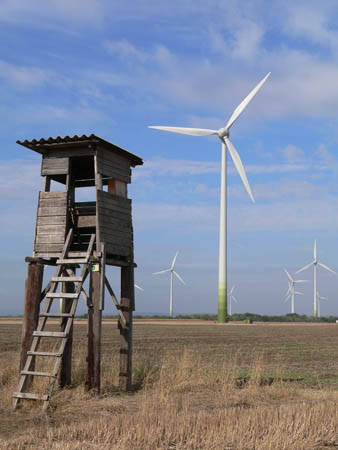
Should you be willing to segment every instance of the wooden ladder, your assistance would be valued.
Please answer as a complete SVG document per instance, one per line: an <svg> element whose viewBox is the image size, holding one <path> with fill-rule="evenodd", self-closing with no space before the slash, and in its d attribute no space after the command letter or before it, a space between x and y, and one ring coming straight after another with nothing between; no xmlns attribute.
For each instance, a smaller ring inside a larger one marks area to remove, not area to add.
<svg viewBox="0 0 338 450"><path fill-rule="evenodd" d="M58 260L56 261L57 267L55 274L51 279L45 290L46 301L42 310L39 315L39 319L37 328L33 333L33 338L30 349L27 353L27 359L24 367L21 372L17 391L13 395L13 408L16 408L21 399L43 400L43 409L45 412L48 407L51 395L61 367L62 359L73 323L74 318L79 298L81 294L88 302L88 298L83 289L83 284L89 272L90 256L92 255L95 241L95 234L91 235L90 241L86 252L69 252L70 247L73 235L73 229L71 228L68 234L61 254ZM49 377L49 384L46 395L24 392L31 379L34 377ZM39 372L34 370L35 360L38 357L55 358L54 369L50 372ZM44 338L52 338L61 340L59 349L55 352L38 351L40 341ZM58 299L65 299L69 300L69 312L64 312L50 313L53 301ZM44 331L49 318L60 318L63 322L63 332ZM70 286L74 288L74 292L57 292L59 283L71 283ZM80 276L75 276L75 267L81 263L82 267Z"/></svg>

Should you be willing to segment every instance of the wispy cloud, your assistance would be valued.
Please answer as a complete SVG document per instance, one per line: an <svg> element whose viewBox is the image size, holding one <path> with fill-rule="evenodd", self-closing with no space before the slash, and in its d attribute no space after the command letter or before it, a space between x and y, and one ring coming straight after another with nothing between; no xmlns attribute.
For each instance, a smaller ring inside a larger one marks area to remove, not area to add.
<svg viewBox="0 0 338 450"><path fill-rule="evenodd" d="M49 72L38 67L21 66L19 65L11 64L3 60L0 60L0 77L8 82L14 86L23 86L27 87L32 86L36 86L44 84L48 81L49 77Z"/></svg>

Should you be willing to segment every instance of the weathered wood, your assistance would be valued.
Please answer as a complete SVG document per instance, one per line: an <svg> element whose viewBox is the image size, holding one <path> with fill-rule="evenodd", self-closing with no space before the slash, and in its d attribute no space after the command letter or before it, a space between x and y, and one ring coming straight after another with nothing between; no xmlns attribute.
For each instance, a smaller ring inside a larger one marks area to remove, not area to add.
<svg viewBox="0 0 338 450"><path fill-rule="evenodd" d="M47 372L30 371L23 370L22 372L21 370L21 375L29 375L36 376L51 377L52 375L51 373Z"/></svg>
<svg viewBox="0 0 338 450"><path fill-rule="evenodd" d="M131 229L118 229L113 226L110 227L107 225L100 227L101 235L101 239L104 241L108 240L106 241L113 243L117 243L121 245L130 246L133 241L133 233Z"/></svg>
<svg viewBox="0 0 338 450"><path fill-rule="evenodd" d="M57 207L51 206L44 206L38 208L38 217L47 216L66 216L67 214L66 207L61 206Z"/></svg>
<svg viewBox="0 0 338 450"><path fill-rule="evenodd" d="M27 354L30 355L36 356L51 357L61 357L62 355L62 353L58 352L44 352L32 351L28 351Z"/></svg>
<svg viewBox="0 0 338 450"><path fill-rule="evenodd" d="M92 148L90 148L84 144L80 147L81 146L74 148L70 148L70 147L75 145L71 143L66 147L62 149L50 147L48 150L48 154L50 157L54 157L58 158L67 156L72 157L86 156L93 155L95 154L95 150ZM57 144L54 146L57 147Z"/></svg>
<svg viewBox="0 0 338 450"><path fill-rule="evenodd" d="M53 191L51 192L39 192L39 199L43 200L48 199L65 198L67 197L67 193L64 191Z"/></svg>
<svg viewBox="0 0 338 450"><path fill-rule="evenodd" d="M64 224L53 224L51 225L48 224L44 225L37 225L36 230L37 235L48 234L64 234L65 227Z"/></svg>
<svg viewBox="0 0 338 450"><path fill-rule="evenodd" d="M126 198L103 191L100 191L98 195L97 200L100 204L105 205L105 204L110 205L114 206L113 207L117 206L125 209L129 209L131 206L131 199ZM109 206L104 206L107 207Z"/></svg>
<svg viewBox="0 0 338 450"><path fill-rule="evenodd" d="M85 386L85 392L87 392L93 388L94 378L94 353L93 348L94 344L93 327L93 313L94 311L92 303L91 305L88 305L88 313L87 336L87 352L86 363Z"/></svg>
<svg viewBox="0 0 338 450"><path fill-rule="evenodd" d="M42 259L44 258L36 257L25 257L25 262L30 263L39 263L44 265L48 265L55 266L56 264L56 262L48 260Z"/></svg>
<svg viewBox="0 0 338 450"><path fill-rule="evenodd" d="M88 331L88 348L87 367L86 388L87 390L92 389L99 393L100 389L101 354L101 333L102 311L100 308L100 279L101 277L100 272L90 272L90 278L89 295L93 307L89 309L89 316L88 327L92 327Z"/></svg>
<svg viewBox="0 0 338 450"><path fill-rule="evenodd" d="M121 267L121 299L120 304L128 328L125 328L120 325L120 362L119 385L120 389L124 391L130 391L132 388L132 335L133 323L134 295L134 267L131 265L127 267Z"/></svg>
<svg viewBox="0 0 338 450"><path fill-rule="evenodd" d="M43 395L32 393L26 393L18 392L14 392L13 397L16 398L26 399L41 400L48 400L48 395Z"/></svg>
<svg viewBox="0 0 338 450"><path fill-rule="evenodd" d="M65 198L56 197L55 199L54 197L52 202L51 199L41 199L40 197L39 206L42 209L46 207L67 207L67 199Z"/></svg>
<svg viewBox="0 0 338 450"><path fill-rule="evenodd" d="M132 230L132 224L131 215L127 218L123 219L122 218L118 218L112 215L109 216L105 215L101 215L100 218L100 226L103 226L114 227L118 230L119 229L124 231L125 230Z"/></svg>
<svg viewBox="0 0 338 450"><path fill-rule="evenodd" d="M67 336L67 334L63 332L57 332L39 331L34 331L33 334L34 337L42 337L61 338L66 338ZM44 313L44 316L46 316L46 313Z"/></svg>
<svg viewBox="0 0 338 450"><path fill-rule="evenodd" d="M129 257L132 253L132 249L130 247L114 245L106 242L106 250L107 254L116 255L125 257Z"/></svg>
<svg viewBox="0 0 338 450"><path fill-rule="evenodd" d="M124 156L115 153L110 150L104 148L100 146L96 147L98 148L99 152L98 152L102 159L109 161L118 167L124 168L130 168L131 164L129 159Z"/></svg>
<svg viewBox="0 0 338 450"><path fill-rule="evenodd" d="M94 167L95 181L95 185L97 190L102 190L103 185L102 184L102 174L99 172L98 167L98 157L97 152L94 157Z"/></svg>
<svg viewBox="0 0 338 450"><path fill-rule="evenodd" d="M24 369L27 358L27 351L30 350L33 339L33 332L37 327L39 319L40 299L42 287L44 266L38 263L33 262L28 264L28 274L25 287L25 296L24 315L22 329L20 364L20 370ZM23 388L27 389L31 381L31 380L28 376ZM30 367L34 369L34 362L33 360Z"/></svg>
<svg viewBox="0 0 338 450"><path fill-rule="evenodd" d="M46 226L61 225L65 225L66 223L66 215L62 215L58 216L49 216L37 217L37 225L40 226Z"/></svg>
<svg viewBox="0 0 338 450"><path fill-rule="evenodd" d="M120 170L117 168L103 161L102 160L99 166L98 165L98 170L100 174L101 174L105 177L113 178L117 178L126 183L130 183L131 181L130 170Z"/></svg>
<svg viewBox="0 0 338 450"><path fill-rule="evenodd" d="M61 244L61 246L63 246L65 238L65 237L64 233L55 233L51 234L47 233L38 233L36 237L35 244L36 246L44 244Z"/></svg>
<svg viewBox="0 0 338 450"><path fill-rule="evenodd" d="M73 332L73 320L68 334L68 338L63 352L59 373L59 377L58 381L60 387L68 386L71 384L72 364L72 354ZM71 298L63 297L63 299L60 312L63 314L69 314L71 310L73 304L73 300ZM74 283L66 282L62 282L62 291L64 296L69 295L75 295L75 287ZM65 332L67 322L70 318L63 317L61 321L61 331ZM72 274L75 276L75 273Z"/></svg>
<svg viewBox="0 0 338 450"><path fill-rule="evenodd" d="M62 158L58 158L46 156L44 156L42 160L41 171L41 176L50 175L68 174L69 172L69 159L68 157Z"/></svg>

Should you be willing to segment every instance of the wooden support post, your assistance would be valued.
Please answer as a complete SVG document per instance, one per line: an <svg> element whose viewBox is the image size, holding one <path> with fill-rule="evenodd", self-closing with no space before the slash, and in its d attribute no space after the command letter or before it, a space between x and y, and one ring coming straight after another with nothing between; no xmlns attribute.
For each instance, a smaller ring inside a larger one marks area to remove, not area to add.
<svg viewBox="0 0 338 450"><path fill-rule="evenodd" d="M25 286L25 293L24 316L22 330L21 349L20 366L20 370L23 370L27 357L27 352L30 348L33 339L32 334L37 327L39 315L44 267L43 265L35 262L28 263L28 274Z"/></svg>
<svg viewBox="0 0 338 450"><path fill-rule="evenodd" d="M120 362L119 385L120 389L124 391L130 391L132 388L132 323L132 316L134 308L134 266L131 265L127 267L121 267L121 296L120 307L126 321L127 327L123 328L119 320L120 338Z"/></svg>
<svg viewBox="0 0 338 450"><path fill-rule="evenodd" d="M102 299L100 291L101 283L101 275L99 271L90 271L90 278L89 295L92 306L88 311L88 348L87 363L85 389L88 391L90 389L95 389L98 394L100 391L101 353L101 337L102 315L102 311L100 308L100 300Z"/></svg>
<svg viewBox="0 0 338 450"><path fill-rule="evenodd" d="M60 370L59 375L59 386L62 387L71 385L72 361L72 354L73 332L73 324L72 324L64 351L61 362ZM69 313L71 309L74 300L70 299L64 298L60 306L60 312L65 313ZM62 292L69 293L75 293L75 287L74 283L64 282L62 285ZM65 328L68 320L64 317L61 321L61 331L65 332ZM75 269L73 275L75 277Z"/></svg>

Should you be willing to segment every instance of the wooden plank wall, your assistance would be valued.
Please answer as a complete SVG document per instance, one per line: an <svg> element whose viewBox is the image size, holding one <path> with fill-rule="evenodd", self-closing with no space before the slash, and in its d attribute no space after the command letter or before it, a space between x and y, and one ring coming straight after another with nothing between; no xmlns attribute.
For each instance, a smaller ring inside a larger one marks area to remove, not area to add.
<svg viewBox="0 0 338 450"><path fill-rule="evenodd" d="M106 149L101 148L97 153L97 157L98 171L103 177L114 178L118 179L127 183L131 183L131 174L130 163L127 159L113 153Z"/></svg>
<svg viewBox="0 0 338 450"><path fill-rule="evenodd" d="M97 193L97 210L100 241L105 243L107 253L123 256L129 256L132 254L133 242L133 234L131 212L131 200L108 193L104 191L98 190Z"/></svg>
<svg viewBox="0 0 338 450"><path fill-rule="evenodd" d="M47 254L61 253L64 244L67 224L67 191L55 191L53 192L40 192L37 215L34 248L34 256L41 256Z"/></svg>
<svg viewBox="0 0 338 450"><path fill-rule="evenodd" d="M42 160L41 170L41 174L42 176L51 175L61 175L68 174L69 172L69 158L67 157L63 158L57 157L48 157L44 156Z"/></svg>

